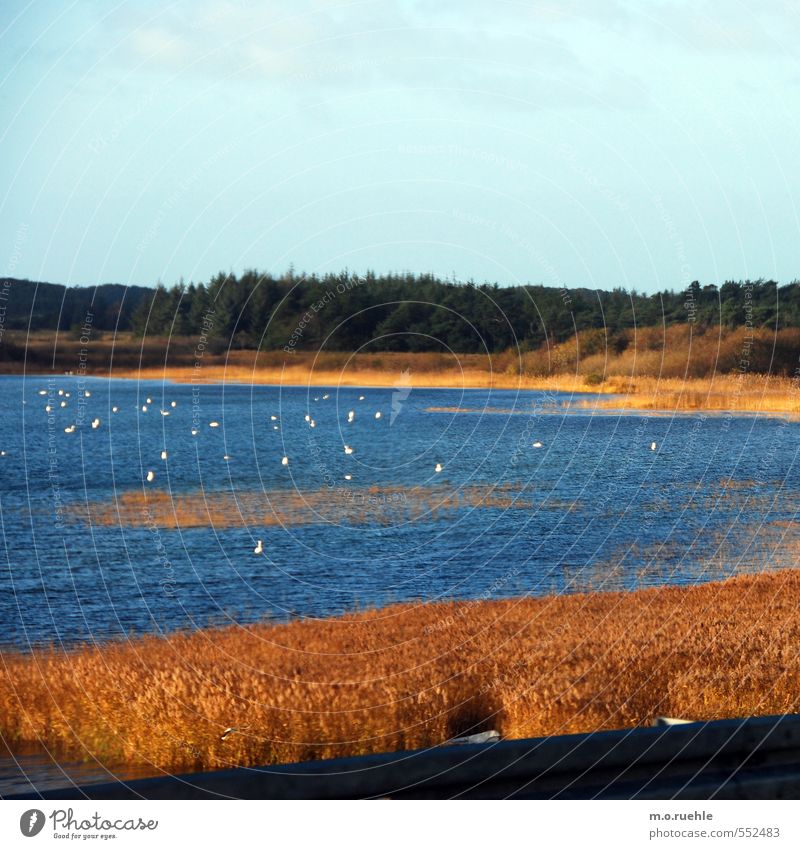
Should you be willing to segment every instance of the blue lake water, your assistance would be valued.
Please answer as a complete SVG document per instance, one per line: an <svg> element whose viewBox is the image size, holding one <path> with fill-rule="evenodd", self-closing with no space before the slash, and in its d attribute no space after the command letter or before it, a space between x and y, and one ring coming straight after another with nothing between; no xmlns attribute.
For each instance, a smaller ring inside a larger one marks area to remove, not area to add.
<svg viewBox="0 0 800 849"><path fill-rule="evenodd" d="M622 415L576 408L593 398L511 391L190 385L35 377L0 377L0 522L0 616L3 644L23 648L229 623L323 616L402 601L485 598L690 582L790 564L780 556L780 539L797 514L799 423L770 417ZM169 529L158 513L139 522L95 523L85 505L100 504L113 511L117 498L154 490L212 502L227 493L248 503L261 493L279 514L287 503L307 500L309 507L281 525L232 509L229 520L192 528ZM775 531L760 548L748 535L753 527ZM362 504L355 519L344 506ZM258 539L263 540L263 555L252 553Z"/></svg>

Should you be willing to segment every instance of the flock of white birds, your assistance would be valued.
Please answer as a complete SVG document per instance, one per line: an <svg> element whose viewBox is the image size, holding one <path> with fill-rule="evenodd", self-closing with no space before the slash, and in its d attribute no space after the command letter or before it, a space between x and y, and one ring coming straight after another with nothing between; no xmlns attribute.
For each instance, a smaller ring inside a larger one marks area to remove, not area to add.
<svg viewBox="0 0 800 849"><path fill-rule="evenodd" d="M67 408L71 393L63 389L59 389L57 394L61 400L59 406L63 409ZM136 405L143 415L148 413L153 403L153 398L147 397L144 404ZM160 414L165 417L169 416L172 409L177 408L177 401L172 400L169 405L170 409L159 409ZM145 481L151 483L155 481L156 475L154 470L150 469L145 472ZM348 410L346 418L346 424L353 424L356 417L356 410ZM103 421L98 417L94 417L90 423L93 431L101 427ZM77 425L73 423L63 428L65 434L75 434ZM316 427L316 420L312 418L310 414L306 414L303 419L312 428ZM325 401L330 398L329 393L314 397L314 402ZM349 455L354 454L354 448L344 443L344 454ZM433 469L436 474L441 473L445 467L438 461ZM165 449L160 451L160 459L164 461L168 460L168 453ZM212 429L220 427L220 422L213 420L207 424ZM281 462L283 466L289 466L289 456L283 456ZM48 403L45 407L45 412L52 413L54 409L52 404ZM269 419L273 423L279 422L279 416L272 414ZM379 410L374 413L374 418L379 421L383 413ZM91 391L85 389L81 394L86 398L91 397ZM199 432L197 428L191 428L191 436L197 436ZM48 394L48 390L42 389L37 393L43 397ZM345 480L349 481L353 480L353 475L349 473L344 475ZM114 414L119 412L119 406L112 406L111 410ZM222 460L229 461L231 456L225 454ZM358 398L359 402L366 400L366 396L362 395ZM273 424L273 430L280 430L279 424ZM541 447L541 443L534 443L534 447ZM2 451L0 456L5 456L6 452ZM261 540L257 548L261 546Z"/></svg>

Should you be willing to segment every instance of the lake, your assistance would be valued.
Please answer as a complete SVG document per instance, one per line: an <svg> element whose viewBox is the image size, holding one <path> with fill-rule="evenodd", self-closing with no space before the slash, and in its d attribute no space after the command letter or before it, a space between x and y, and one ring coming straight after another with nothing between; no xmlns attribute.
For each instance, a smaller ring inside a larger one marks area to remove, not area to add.
<svg viewBox="0 0 800 849"><path fill-rule="evenodd" d="M794 565L800 424L780 417L625 414L584 408L602 396L573 396L529 391L380 388L202 385L33 376L0 378L0 522L0 613L5 647L72 644L205 626L327 616L394 603L617 589L714 579L743 572Z"/></svg>

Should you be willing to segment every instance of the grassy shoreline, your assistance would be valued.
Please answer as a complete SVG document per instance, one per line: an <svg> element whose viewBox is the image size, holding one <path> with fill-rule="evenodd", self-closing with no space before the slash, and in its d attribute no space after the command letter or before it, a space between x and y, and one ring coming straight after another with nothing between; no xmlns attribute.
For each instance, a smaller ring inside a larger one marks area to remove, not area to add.
<svg viewBox="0 0 800 849"><path fill-rule="evenodd" d="M297 761L442 744L456 735L494 728L509 738L639 726L662 713L703 720L795 711L800 703L800 571L792 569L691 586L536 598L395 606L334 619L211 629L73 650L37 650L30 654L3 651L0 669L0 732L10 744L37 741L59 754L179 770ZM240 729L221 740L225 728Z"/></svg>

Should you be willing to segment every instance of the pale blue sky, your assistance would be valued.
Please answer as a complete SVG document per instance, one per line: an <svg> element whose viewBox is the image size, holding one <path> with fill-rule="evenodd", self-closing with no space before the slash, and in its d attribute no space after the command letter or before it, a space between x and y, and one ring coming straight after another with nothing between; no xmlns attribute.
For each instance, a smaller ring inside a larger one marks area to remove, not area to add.
<svg viewBox="0 0 800 849"><path fill-rule="evenodd" d="M199 281L222 269L306 270L413 270L508 283L659 289L749 277L800 278L800 167L800 5L791 0L635 0L332 2L325 0L199 0L195 2L4 2L0 11L0 274L66 283Z"/></svg>

